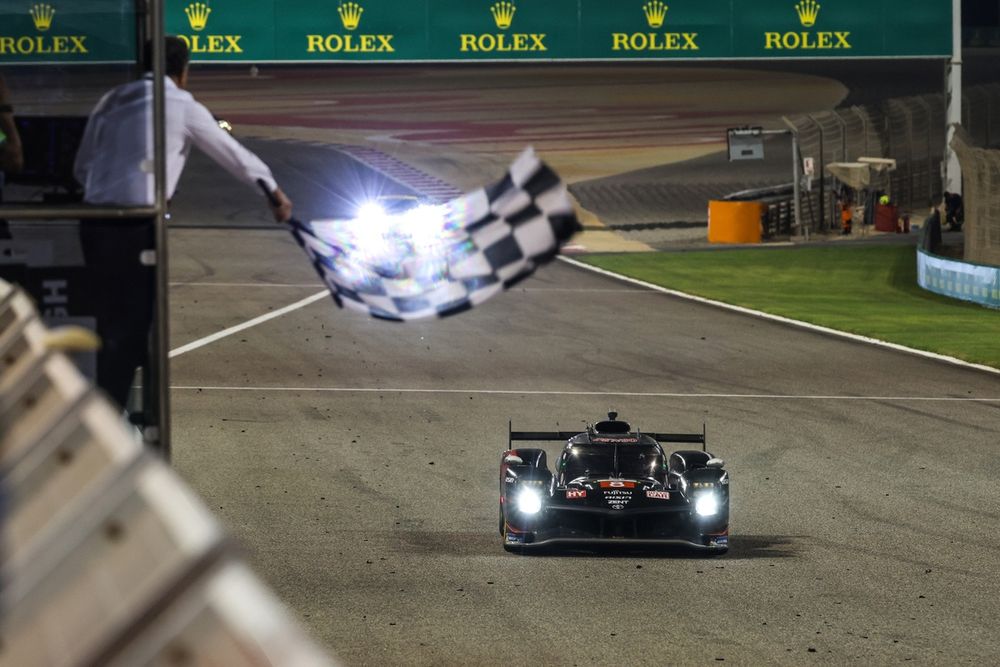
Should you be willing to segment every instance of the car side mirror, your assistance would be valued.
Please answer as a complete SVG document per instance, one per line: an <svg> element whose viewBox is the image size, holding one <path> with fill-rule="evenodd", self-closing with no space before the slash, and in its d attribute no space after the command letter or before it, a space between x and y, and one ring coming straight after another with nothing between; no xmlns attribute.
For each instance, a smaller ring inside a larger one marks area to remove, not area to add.
<svg viewBox="0 0 1000 667"><path fill-rule="evenodd" d="M523 465L524 461L521 457L514 455L507 455L504 459L504 463L512 465Z"/></svg>
<svg viewBox="0 0 1000 667"><path fill-rule="evenodd" d="M724 460L719 458L712 458L707 461L705 465L708 467L720 468L724 467Z"/></svg>

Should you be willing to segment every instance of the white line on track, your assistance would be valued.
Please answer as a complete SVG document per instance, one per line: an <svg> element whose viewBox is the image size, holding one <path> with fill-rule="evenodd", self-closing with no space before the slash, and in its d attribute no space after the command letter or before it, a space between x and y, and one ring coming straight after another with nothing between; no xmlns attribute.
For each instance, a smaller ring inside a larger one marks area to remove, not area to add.
<svg viewBox="0 0 1000 667"><path fill-rule="evenodd" d="M213 386L179 385L170 388L179 391L223 391L280 392L375 393L489 395L526 395L675 398L763 399L792 400L893 401L1000 403L1000 397L977 398L973 397L908 396L801 395L783 394L690 393L686 392L620 392L598 391L525 390L512 389L508 390L429 388L412 388L320 387L240 386Z"/></svg>
<svg viewBox="0 0 1000 667"><path fill-rule="evenodd" d="M276 318L303 307L323 298L330 293L325 290L290 305L194 341L172 350L168 353L171 359L267 321ZM235 287L239 288L258 287L313 288L321 286L315 283L303 284L251 283L234 283L192 282L190 283L171 283L171 286L226 287ZM635 290L623 289L528 288L524 291L535 292L609 292L620 293L624 292L635 293Z"/></svg>
<svg viewBox="0 0 1000 667"><path fill-rule="evenodd" d="M602 269L564 256L558 256L560 260L577 267L622 281L637 285L654 291L760 318L766 319L825 334L921 356L955 365L1000 375L1000 369L973 363L952 357L909 347L874 338L837 330L789 318L697 296L683 292L662 287L657 285Z"/></svg>
<svg viewBox="0 0 1000 667"><path fill-rule="evenodd" d="M245 282L241 283L233 282L170 282L169 287L185 286L200 287L234 287L238 288L255 287L301 288L318 288L323 286L321 282L290 284L277 283Z"/></svg>
<svg viewBox="0 0 1000 667"><path fill-rule="evenodd" d="M514 291L535 292L580 293L605 293L656 294L657 292L653 290L642 291L633 289L584 288L538 288L526 287L524 288L514 288Z"/></svg>
<svg viewBox="0 0 1000 667"><path fill-rule="evenodd" d="M284 315L313 303L325 297L330 298L329 290L324 290L292 304L258 317L186 344L169 352L169 358L173 358L239 332Z"/></svg>
<svg viewBox="0 0 1000 667"><path fill-rule="evenodd" d="M241 288L256 287L293 288L318 288L324 285L318 282L312 283L275 283L253 282L171 282L169 286L214 287ZM556 288L520 287L515 291L527 292L612 293L627 293L634 294L643 292L628 288ZM657 294L656 290L648 290L644 293Z"/></svg>

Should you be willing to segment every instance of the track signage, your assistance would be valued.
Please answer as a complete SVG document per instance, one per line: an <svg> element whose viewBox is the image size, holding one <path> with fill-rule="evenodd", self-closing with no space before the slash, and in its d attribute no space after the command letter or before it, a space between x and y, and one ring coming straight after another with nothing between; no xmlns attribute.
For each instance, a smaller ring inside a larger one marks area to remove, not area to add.
<svg viewBox="0 0 1000 667"><path fill-rule="evenodd" d="M675 0L346 0L165 0L166 30L187 40L195 62L432 62L550 60L660 60L945 57L951 56L951 4L938 0ZM134 0L100 0L84 3L67 0L0 0L0 59L1 63L134 61Z"/></svg>
<svg viewBox="0 0 1000 667"><path fill-rule="evenodd" d="M132 62L135 58L134 4L120 1L96 0L84 3L69 0L23 1L0 0L0 63L10 64L61 63Z"/></svg>

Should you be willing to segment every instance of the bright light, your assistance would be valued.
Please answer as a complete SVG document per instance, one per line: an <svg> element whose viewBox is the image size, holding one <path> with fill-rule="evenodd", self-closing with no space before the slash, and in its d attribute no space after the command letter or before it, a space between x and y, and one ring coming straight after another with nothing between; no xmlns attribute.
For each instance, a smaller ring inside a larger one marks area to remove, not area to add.
<svg viewBox="0 0 1000 667"><path fill-rule="evenodd" d="M457 265L459 273L469 270L464 260L477 255L479 249L470 241L463 225L466 217L462 209L445 204L433 205L419 202L403 211L394 213L380 201L369 200L357 206L355 218L313 221L313 228L322 242L336 249L337 253L331 259L331 271L340 286L361 294L387 298L407 298L435 294L436 299L444 299L450 289L458 296L464 294L464 288L456 289L456 278L452 272Z"/></svg>
<svg viewBox="0 0 1000 667"><path fill-rule="evenodd" d="M517 497L517 506L518 510L525 514L537 514L541 509L542 503L540 495L536 491L529 489L523 489Z"/></svg>
<svg viewBox="0 0 1000 667"><path fill-rule="evenodd" d="M356 218L360 220L367 220L380 219L385 217L386 213L382 206L376 202L370 201L360 205L357 210Z"/></svg>
<svg viewBox="0 0 1000 667"><path fill-rule="evenodd" d="M402 230L410 239L416 251L425 253L429 250L433 250L448 240L445 230L445 211L443 207L421 204L400 215L400 226Z"/></svg>
<svg viewBox="0 0 1000 667"><path fill-rule="evenodd" d="M695 510L698 515L706 517L715 515L719 509L719 504L716 494L712 493L705 493L697 496L695 503Z"/></svg>

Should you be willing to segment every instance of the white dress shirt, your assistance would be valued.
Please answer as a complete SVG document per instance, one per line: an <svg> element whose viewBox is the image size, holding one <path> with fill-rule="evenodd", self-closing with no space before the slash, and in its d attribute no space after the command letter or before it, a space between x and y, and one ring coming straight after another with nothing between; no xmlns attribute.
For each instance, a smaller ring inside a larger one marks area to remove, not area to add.
<svg viewBox="0 0 1000 667"><path fill-rule="evenodd" d="M94 204L117 205L152 205L154 198L152 115L152 79L148 77L116 87L99 101L89 118L74 165L74 174L84 188L86 202ZM195 100L189 92L178 87L171 78L165 80L166 138L166 194L172 197L193 144L238 179L257 189L257 179L263 179L271 192L277 187L270 170L261 160L222 129L205 106Z"/></svg>

